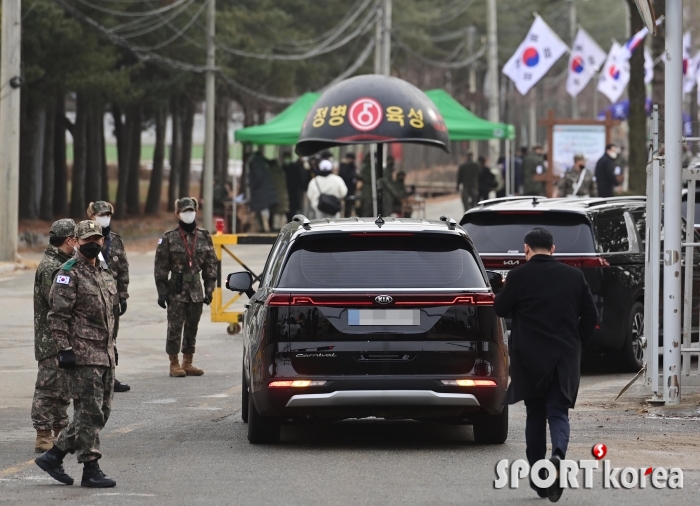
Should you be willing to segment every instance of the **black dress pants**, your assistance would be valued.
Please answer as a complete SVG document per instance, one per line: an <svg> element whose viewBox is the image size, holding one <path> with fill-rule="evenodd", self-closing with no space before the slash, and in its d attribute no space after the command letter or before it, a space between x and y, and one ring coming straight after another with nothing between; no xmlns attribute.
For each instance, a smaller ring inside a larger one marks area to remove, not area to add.
<svg viewBox="0 0 700 506"><path fill-rule="evenodd" d="M549 424L550 436L552 444L552 455L564 459L566 455L570 433L568 414L570 402L562 393L557 373L555 374L543 395L531 398L525 400L527 417L526 422L526 453L528 461L531 466L539 460L546 458L546 431L547 421Z"/></svg>

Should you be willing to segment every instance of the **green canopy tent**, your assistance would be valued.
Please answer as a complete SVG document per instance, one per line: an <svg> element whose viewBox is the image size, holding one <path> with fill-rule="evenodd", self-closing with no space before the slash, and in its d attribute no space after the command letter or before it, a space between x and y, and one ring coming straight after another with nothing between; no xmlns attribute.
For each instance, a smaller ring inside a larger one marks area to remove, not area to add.
<svg viewBox="0 0 700 506"><path fill-rule="evenodd" d="M435 105L445 121L451 141L478 140L503 139L515 139L515 130L513 125L498 123L494 123L478 117L463 106L444 90L440 89L434 89L425 92Z"/></svg>
<svg viewBox="0 0 700 506"><path fill-rule="evenodd" d="M313 92L304 94L292 104L267 123L236 130L234 139L239 142L246 142L261 145L293 145L297 143L305 119L308 113L321 94Z"/></svg>

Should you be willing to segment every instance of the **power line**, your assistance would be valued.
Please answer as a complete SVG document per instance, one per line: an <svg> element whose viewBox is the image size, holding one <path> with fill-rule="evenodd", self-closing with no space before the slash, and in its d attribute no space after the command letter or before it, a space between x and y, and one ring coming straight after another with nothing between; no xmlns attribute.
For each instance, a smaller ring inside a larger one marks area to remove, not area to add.
<svg viewBox="0 0 700 506"><path fill-rule="evenodd" d="M178 7L188 0L176 0L173 4L149 11L141 11L137 12L123 11L105 8L91 3L86 0L76 0L80 3L86 6L104 13L124 17L142 17L151 16L163 13Z"/></svg>
<svg viewBox="0 0 700 506"><path fill-rule="evenodd" d="M182 36L194 23L199 17L203 11L208 5L212 0L204 0L204 1L198 10L193 16L185 25L182 29L173 36L165 41L155 45L148 47L143 46L139 46L132 48L136 51L151 51L161 49L166 46L173 42Z"/></svg>
<svg viewBox="0 0 700 506"><path fill-rule="evenodd" d="M464 68L474 63L486 53L487 46L483 45L477 52L460 61L454 62L443 62L430 59L416 51L395 36L395 35L391 38L396 42L396 44L418 59L427 64L433 66L450 69Z"/></svg>
<svg viewBox="0 0 700 506"><path fill-rule="evenodd" d="M154 16L133 21L112 28L109 30L115 33L119 32L125 39L143 36L153 32L164 26L168 22L173 21L194 4L196 0L189 0L186 4L182 5L179 9L165 15L161 14Z"/></svg>

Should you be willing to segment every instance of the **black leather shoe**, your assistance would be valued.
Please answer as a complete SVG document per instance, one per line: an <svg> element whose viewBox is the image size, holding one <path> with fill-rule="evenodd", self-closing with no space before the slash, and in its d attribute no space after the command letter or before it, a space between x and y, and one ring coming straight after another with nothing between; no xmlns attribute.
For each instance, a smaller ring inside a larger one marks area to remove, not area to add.
<svg viewBox="0 0 700 506"><path fill-rule="evenodd" d="M556 502L562 497L563 489L560 484L560 467L561 461L558 456L553 456L550 460L553 464L556 469L556 479L554 483L547 489L547 495L548 499L552 502Z"/></svg>
<svg viewBox="0 0 700 506"><path fill-rule="evenodd" d="M108 488L116 486L116 481L110 478L103 473L95 461L94 465L84 467L81 483L81 487L100 488Z"/></svg>
<svg viewBox="0 0 700 506"><path fill-rule="evenodd" d="M548 490L537 486L533 483L532 478L530 478L530 485L532 489L536 491L536 492L540 498L548 498Z"/></svg>
<svg viewBox="0 0 700 506"><path fill-rule="evenodd" d="M67 485L73 485L74 479L68 475L66 473L63 467L63 462L54 455L48 452L45 452L35 460L36 465L49 474L51 477L60 482Z"/></svg>
<svg viewBox="0 0 700 506"><path fill-rule="evenodd" d="M116 379L114 381L114 392L126 392L130 390L132 388L127 384L123 383Z"/></svg>

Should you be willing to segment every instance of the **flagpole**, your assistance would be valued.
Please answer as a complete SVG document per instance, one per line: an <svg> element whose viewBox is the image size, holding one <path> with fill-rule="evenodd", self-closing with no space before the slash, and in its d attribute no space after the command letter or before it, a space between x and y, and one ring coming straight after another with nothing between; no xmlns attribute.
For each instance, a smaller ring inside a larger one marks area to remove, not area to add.
<svg viewBox="0 0 700 506"><path fill-rule="evenodd" d="M598 83L599 81L600 73L599 71L596 75L595 80L595 84L593 100L593 118L597 120L598 106Z"/></svg>
<svg viewBox="0 0 700 506"><path fill-rule="evenodd" d="M576 0L570 0L569 12L570 32L570 41L572 50L573 50L574 42L576 37L577 23L577 19ZM571 98L571 113L572 119L578 119L579 115L577 101L577 97L572 95Z"/></svg>

